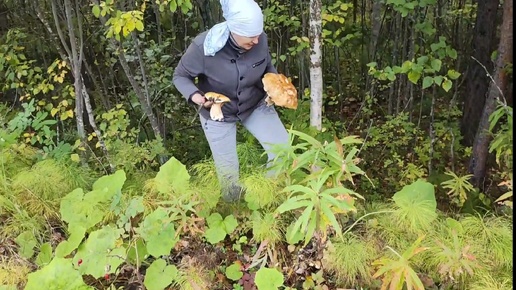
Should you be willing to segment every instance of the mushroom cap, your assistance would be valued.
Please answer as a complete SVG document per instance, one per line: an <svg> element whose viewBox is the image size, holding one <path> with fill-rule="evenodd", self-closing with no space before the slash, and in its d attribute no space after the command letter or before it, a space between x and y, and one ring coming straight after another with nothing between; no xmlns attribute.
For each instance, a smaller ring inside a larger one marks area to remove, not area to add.
<svg viewBox="0 0 516 290"><path fill-rule="evenodd" d="M208 92L204 95L207 100L215 103L216 104L220 104L230 102L230 99L226 96L218 93L212 92Z"/></svg>
<svg viewBox="0 0 516 290"><path fill-rule="evenodd" d="M291 82L286 76L282 74L270 73L266 73L262 79L262 82L264 86L264 89L271 100L275 105L292 109L297 109L298 102L297 95L297 90Z"/></svg>

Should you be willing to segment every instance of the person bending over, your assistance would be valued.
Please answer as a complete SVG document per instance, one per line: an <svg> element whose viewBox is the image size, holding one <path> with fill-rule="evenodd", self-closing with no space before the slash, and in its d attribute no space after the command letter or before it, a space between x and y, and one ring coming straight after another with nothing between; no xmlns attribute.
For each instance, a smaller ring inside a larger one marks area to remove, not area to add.
<svg viewBox="0 0 516 290"><path fill-rule="evenodd" d="M262 78L267 72L278 73L272 64L266 35L263 31L263 12L254 0L221 0L224 22L216 24L210 29L197 35L184 53L174 71L173 82L178 91L185 97L188 103L200 106L199 117L205 136L210 146L222 192L222 198L228 202L239 200L243 192L239 182L239 164L236 146L237 122L241 123L259 142L268 155L268 167L275 156L269 149L276 144L288 144L289 138L286 130L273 106L267 106L264 101L266 95L263 89ZM203 96L208 92L213 92L227 96L231 100L222 106L223 119L219 121L211 120L209 109L212 103ZM269 176L274 173L269 170Z"/></svg>

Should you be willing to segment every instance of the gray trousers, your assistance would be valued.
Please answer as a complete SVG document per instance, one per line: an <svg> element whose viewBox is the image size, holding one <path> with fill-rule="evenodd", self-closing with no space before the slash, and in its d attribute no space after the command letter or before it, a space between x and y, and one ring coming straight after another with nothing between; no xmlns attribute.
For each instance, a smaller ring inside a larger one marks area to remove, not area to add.
<svg viewBox="0 0 516 290"><path fill-rule="evenodd" d="M236 142L237 122L224 122L214 121L200 116L202 127L210 147L213 156L214 162L224 195L228 187L238 184L239 178L239 161L236 146ZM267 153L268 157L268 167L270 161L275 158L275 154L268 151L275 144L287 145L289 141L289 136L276 111L273 106L267 106L263 101L259 105L248 118L241 122L244 127L256 138ZM271 175L274 173L269 171L267 175Z"/></svg>

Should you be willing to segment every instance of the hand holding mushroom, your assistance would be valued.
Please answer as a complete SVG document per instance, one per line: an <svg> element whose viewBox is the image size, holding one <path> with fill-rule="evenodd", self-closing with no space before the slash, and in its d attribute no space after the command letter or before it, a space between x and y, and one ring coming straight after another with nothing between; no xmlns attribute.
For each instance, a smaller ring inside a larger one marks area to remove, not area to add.
<svg viewBox="0 0 516 290"><path fill-rule="evenodd" d="M224 103L230 102L230 99L224 95L212 92L208 92L203 96L205 97L207 101L212 102L212 104L210 110L210 116L212 120L218 121L222 121L224 118L222 111L222 107Z"/></svg>
<svg viewBox="0 0 516 290"><path fill-rule="evenodd" d="M270 73L266 73L262 79L262 84L263 82L265 92L267 93L267 97L265 100L268 106L273 105L279 106L291 109L297 109L298 102L297 97L297 91L291 82L286 76L282 74Z"/></svg>

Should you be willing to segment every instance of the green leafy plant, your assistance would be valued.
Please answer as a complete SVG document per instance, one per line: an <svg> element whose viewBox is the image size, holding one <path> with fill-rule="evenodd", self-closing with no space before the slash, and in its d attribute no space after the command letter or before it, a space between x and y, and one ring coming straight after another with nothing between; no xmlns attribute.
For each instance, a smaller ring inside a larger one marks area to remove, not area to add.
<svg viewBox="0 0 516 290"><path fill-rule="evenodd" d="M290 146L274 146L271 150L277 154L272 166L278 174L286 174L287 184L304 184L309 180L323 168L332 173L327 177L332 186L337 186L347 181L353 183L353 177L356 175L366 175L357 165L361 160L357 156L359 150L354 145L362 143L361 139L354 136L348 136L341 139L336 138L331 142L322 142L307 134L296 130L289 130L290 142ZM296 137L300 138L297 141Z"/></svg>
<svg viewBox="0 0 516 290"><path fill-rule="evenodd" d="M225 237L233 232L236 228L238 224L237 220L233 215L229 215L224 218L218 213L213 213L206 219L208 227L204 235L209 243L215 244L225 239Z"/></svg>
<svg viewBox="0 0 516 290"><path fill-rule="evenodd" d="M233 281L238 281L243 275L243 273L241 269L242 268L242 264L241 263L237 261L232 264L225 269L225 274L227 278Z"/></svg>
<svg viewBox="0 0 516 290"><path fill-rule="evenodd" d="M259 290L277 290L281 286L282 286L284 282L284 278L282 273L276 269L272 268L262 267L256 273L255 279L255 283L258 289Z"/></svg>
<svg viewBox="0 0 516 290"><path fill-rule="evenodd" d="M513 151L512 149L513 139L513 118L512 116L513 108L502 103L500 103L497 108L489 117L489 131L493 132L497 126L500 126L493 139L490 144L489 152L496 152L496 160L499 165L506 167L510 170L512 170Z"/></svg>
<svg viewBox="0 0 516 290"><path fill-rule="evenodd" d="M290 197L276 209L279 214L298 209L303 209L301 214L295 223L291 233L293 236L296 232L300 232L304 234L304 243L307 244L315 233L321 234L324 240L326 239L328 228L331 225L339 236L342 231L339 223L337 220L336 215L340 213L347 213L356 210L353 205L353 199L351 196L361 197L360 195L342 186L338 186L331 188L324 188L329 176L335 172L324 169L317 175L317 179L308 181L308 186L298 185L293 185L287 186L284 190L292 193ZM294 238L291 235L290 239Z"/></svg>
<svg viewBox="0 0 516 290"><path fill-rule="evenodd" d="M177 218L173 207L158 207L143 216L144 209L141 197L136 197L130 200L127 204L121 203L121 191L126 178L124 171L119 170L113 174L101 177L93 185L91 191L84 193L83 188L77 188L64 197L61 201L60 213L63 221L67 223L68 239L58 244L52 259L51 249L47 247L42 248L41 255L37 256L43 267L30 275L28 284L32 290L42 285L46 288L59 287L64 283L77 285L77 289L90 289L82 279L83 275L111 283L123 263L133 263L140 267L150 255L156 259L147 269L145 281L140 281L150 289L163 289L173 282L184 286L184 277L175 266L168 265L160 256L169 255L177 240L174 222ZM113 214L118 218L114 224L101 225L110 205ZM32 244L29 237L26 241L24 251L29 251ZM173 160L169 160L170 164L178 166L177 171L186 170ZM62 278L55 273L67 273L67 278ZM170 173L176 170L168 171L169 167L164 165L163 170ZM171 180L164 182L169 185L175 185ZM158 179L167 178L162 173ZM172 173L172 178L177 177Z"/></svg>
<svg viewBox="0 0 516 290"><path fill-rule="evenodd" d="M462 206L468 197L468 193L474 190L473 185L469 181L473 175L469 174L459 177L453 171L448 171L444 173L452 178L441 183L442 187L449 190L447 193L450 198L452 198L452 202L458 205L458 206Z"/></svg>
<svg viewBox="0 0 516 290"><path fill-rule="evenodd" d="M79 271L72 264L69 259L56 257L45 267L38 271L30 273L28 276L28 280L25 289L29 290L44 289L77 289L79 290L94 289L94 288L85 284Z"/></svg>
<svg viewBox="0 0 516 290"><path fill-rule="evenodd" d="M430 228L432 223L437 217L437 205L434 186L430 183L422 179L420 179L404 187L400 191L396 192L392 198L395 203L395 215L399 226L415 233L420 233Z"/></svg>
<svg viewBox="0 0 516 290"><path fill-rule="evenodd" d="M447 225L444 229L445 233L448 233L441 239L435 239L428 253L427 263L436 267L441 278L444 283L451 283L465 285L466 278L473 276L474 272L479 266L477 259L474 253L474 247L463 234L463 228L459 222L448 217L446 220Z"/></svg>
<svg viewBox="0 0 516 290"><path fill-rule="evenodd" d="M146 272L144 283L145 287L150 290L163 290L174 281L178 281L180 274L176 266L172 265L167 265L166 261L162 259L157 259L150 265Z"/></svg>
<svg viewBox="0 0 516 290"><path fill-rule="evenodd" d="M388 246L387 247L390 251L396 255L398 259L395 259L385 256L373 262L372 265L378 267L378 270L374 273L373 278L382 277L382 284L381 289L401 290L405 284L407 289L425 289L420 279L415 271L412 267L410 261L414 256L426 250L426 247L420 247L421 242L425 236L421 236L401 255L396 252L395 250Z"/></svg>

